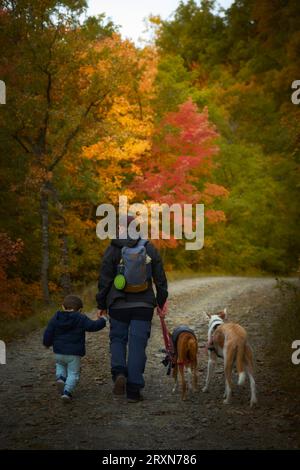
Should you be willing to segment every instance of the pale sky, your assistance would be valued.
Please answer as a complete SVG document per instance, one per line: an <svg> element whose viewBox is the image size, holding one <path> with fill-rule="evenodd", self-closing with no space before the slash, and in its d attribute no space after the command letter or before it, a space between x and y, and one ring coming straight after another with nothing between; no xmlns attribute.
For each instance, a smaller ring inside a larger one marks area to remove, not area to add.
<svg viewBox="0 0 300 470"><path fill-rule="evenodd" d="M110 17L114 23L121 26L120 32L124 38L130 38L136 43L138 43L138 38L142 36L145 29L144 19L148 17L151 14L156 15L160 15L163 19L167 19L176 9L180 0L88 0L89 7L88 14L95 15L102 13L106 13L106 17ZM216 0L222 7L227 8L233 3L233 0Z"/></svg>

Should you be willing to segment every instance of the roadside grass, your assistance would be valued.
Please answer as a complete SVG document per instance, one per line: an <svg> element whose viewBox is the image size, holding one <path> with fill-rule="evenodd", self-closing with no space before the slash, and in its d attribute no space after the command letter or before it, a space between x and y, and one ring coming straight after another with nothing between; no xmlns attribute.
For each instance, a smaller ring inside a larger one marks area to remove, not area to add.
<svg viewBox="0 0 300 470"><path fill-rule="evenodd" d="M277 287L280 291L282 297L281 308L279 313L274 320L271 333L270 352L272 359L273 369L278 375L281 388L288 392L295 393L300 393L300 364L296 365L292 363L291 357L294 351L292 344L294 340L300 340L300 280L296 282L292 282L286 280L277 280Z"/></svg>
<svg viewBox="0 0 300 470"><path fill-rule="evenodd" d="M0 317L0 339L6 342L23 337L35 330L37 330L45 326L51 317L53 313L53 309L49 308L42 307L39 311L35 311L30 317L22 318Z"/></svg>
<svg viewBox="0 0 300 470"><path fill-rule="evenodd" d="M60 307L62 300L62 296L55 296L48 307L40 303L36 304L33 309L33 314L24 318L0 317L0 339L6 342L23 337L34 331L45 327L48 322L53 315ZM96 288L96 284L94 285L90 285L74 291L74 294L78 295L82 298L84 306L84 312L90 312L95 309L96 305L95 302Z"/></svg>
<svg viewBox="0 0 300 470"><path fill-rule="evenodd" d="M240 273L232 273L224 271L196 271L188 269L179 271L177 270L171 271L167 271L166 274L169 281L173 281L192 278L211 277L220 277L218 276L224 277L228 276L229 277L235 276L240 277L270 277L270 273L264 273L260 271L254 270L249 271Z"/></svg>

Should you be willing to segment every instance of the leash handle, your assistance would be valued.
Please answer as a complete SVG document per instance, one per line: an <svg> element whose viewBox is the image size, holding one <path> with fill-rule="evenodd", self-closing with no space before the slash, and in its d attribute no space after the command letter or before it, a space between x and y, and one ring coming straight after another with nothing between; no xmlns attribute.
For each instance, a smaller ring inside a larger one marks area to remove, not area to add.
<svg viewBox="0 0 300 470"><path fill-rule="evenodd" d="M157 308L157 312L160 318L164 318L167 314L168 308L168 302L166 301L161 309L158 305Z"/></svg>

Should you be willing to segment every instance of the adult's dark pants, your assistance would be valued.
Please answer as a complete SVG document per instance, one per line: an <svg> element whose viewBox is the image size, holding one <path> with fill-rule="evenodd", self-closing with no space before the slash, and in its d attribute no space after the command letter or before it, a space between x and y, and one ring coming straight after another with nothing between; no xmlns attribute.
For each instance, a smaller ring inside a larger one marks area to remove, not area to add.
<svg viewBox="0 0 300 470"><path fill-rule="evenodd" d="M139 396L141 390L146 385L143 376L147 358L146 353L146 349L151 330L151 322L153 314L153 308L137 307L136 308L116 309L109 309L110 319L110 339L111 367L112 377L114 381L118 374L124 374L127 378L127 396L131 398L135 398Z"/></svg>

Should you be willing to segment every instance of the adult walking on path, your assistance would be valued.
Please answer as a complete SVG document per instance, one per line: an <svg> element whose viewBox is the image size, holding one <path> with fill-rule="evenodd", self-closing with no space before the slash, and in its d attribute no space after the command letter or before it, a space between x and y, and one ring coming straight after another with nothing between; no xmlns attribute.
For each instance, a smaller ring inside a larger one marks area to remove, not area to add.
<svg viewBox="0 0 300 470"><path fill-rule="evenodd" d="M109 313L110 321L110 337L111 371L114 384L113 391L114 395L127 395L128 402L137 402L142 400L141 390L145 385L143 374L145 369L146 361L146 349L151 330L151 323L155 307L159 306L162 310L168 296L168 285L160 254L151 242L145 239L121 238L120 231L117 238L113 239L103 255L98 285L99 290L96 296L98 308L98 318ZM122 274L125 270L126 285L123 289L117 288L114 281L116 276L120 273L120 267ZM134 221L133 217L127 216L127 228ZM156 288L156 296L153 289L153 281ZM138 279L145 273L145 279ZM130 277L133 282L129 283Z"/></svg>

